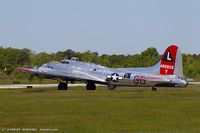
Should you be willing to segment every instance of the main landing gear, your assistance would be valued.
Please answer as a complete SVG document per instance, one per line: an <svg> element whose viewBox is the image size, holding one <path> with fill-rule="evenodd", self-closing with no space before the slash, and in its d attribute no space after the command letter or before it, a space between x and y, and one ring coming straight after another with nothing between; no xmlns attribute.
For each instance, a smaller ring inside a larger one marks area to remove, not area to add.
<svg viewBox="0 0 200 133"><path fill-rule="evenodd" d="M152 91L157 91L157 88L154 86L152 86Z"/></svg>
<svg viewBox="0 0 200 133"><path fill-rule="evenodd" d="M96 86L95 83L91 82L87 82L86 86L86 90L96 90Z"/></svg>
<svg viewBox="0 0 200 133"><path fill-rule="evenodd" d="M68 90L68 82L67 81L65 82L60 82L58 85L58 90ZM94 82L89 82L91 81L87 82L86 87L87 90L96 90L96 86Z"/></svg>
<svg viewBox="0 0 200 133"><path fill-rule="evenodd" d="M114 90L117 86L112 84L108 84L107 87L109 90Z"/></svg>
<svg viewBox="0 0 200 133"><path fill-rule="evenodd" d="M58 85L58 90L67 90L68 88L68 82L67 81L65 82L60 82Z"/></svg>

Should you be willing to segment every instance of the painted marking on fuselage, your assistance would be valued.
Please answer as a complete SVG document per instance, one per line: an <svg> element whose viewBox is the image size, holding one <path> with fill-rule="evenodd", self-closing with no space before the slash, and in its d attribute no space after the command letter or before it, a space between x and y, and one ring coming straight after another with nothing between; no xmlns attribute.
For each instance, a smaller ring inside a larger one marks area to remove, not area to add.
<svg viewBox="0 0 200 133"><path fill-rule="evenodd" d="M137 75L135 76L134 77L134 83L137 84L146 84L145 76L141 76Z"/></svg>
<svg viewBox="0 0 200 133"><path fill-rule="evenodd" d="M118 81L118 76L119 75L115 74L111 76L113 81L116 82Z"/></svg>

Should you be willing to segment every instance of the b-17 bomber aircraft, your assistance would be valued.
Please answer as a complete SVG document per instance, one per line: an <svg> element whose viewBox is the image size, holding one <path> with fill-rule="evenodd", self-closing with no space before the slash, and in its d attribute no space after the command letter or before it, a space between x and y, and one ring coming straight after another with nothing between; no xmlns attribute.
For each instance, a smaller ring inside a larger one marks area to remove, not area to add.
<svg viewBox="0 0 200 133"><path fill-rule="evenodd" d="M187 80L183 77L182 55L180 51L178 46L173 45L168 47L159 61L154 65L149 67L135 68L110 68L97 64L78 61L76 57L70 60L63 60L57 63L52 62L46 63L38 67L28 68L15 68L19 71L27 72L49 79L54 79L60 81L58 85L58 90L67 90L69 81L73 82L76 81L82 81L86 83L86 90L96 90L96 84L100 84L107 85L108 89L113 90L118 86L125 86L148 87L152 87L152 91L157 91L156 87L186 87L188 84Z"/></svg>

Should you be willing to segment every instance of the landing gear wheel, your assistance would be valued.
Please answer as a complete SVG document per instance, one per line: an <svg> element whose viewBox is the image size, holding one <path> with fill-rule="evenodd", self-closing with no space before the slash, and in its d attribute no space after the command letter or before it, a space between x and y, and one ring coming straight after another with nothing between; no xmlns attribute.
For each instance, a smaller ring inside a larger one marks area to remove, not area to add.
<svg viewBox="0 0 200 133"><path fill-rule="evenodd" d="M67 90L68 88L68 84L63 82L60 82L58 86L58 90Z"/></svg>
<svg viewBox="0 0 200 133"><path fill-rule="evenodd" d="M157 88L154 86L152 86L152 91L157 91Z"/></svg>
<svg viewBox="0 0 200 133"><path fill-rule="evenodd" d="M114 90L117 86L112 84L108 84L107 87L109 90Z"/></svg>
<svg viewBox="0 0 200 133"><path fill-rule="evenodd" d="M96 90L96 86L95 83L91 82L88 82L86 85L86 89L89 90Z"/></svg>

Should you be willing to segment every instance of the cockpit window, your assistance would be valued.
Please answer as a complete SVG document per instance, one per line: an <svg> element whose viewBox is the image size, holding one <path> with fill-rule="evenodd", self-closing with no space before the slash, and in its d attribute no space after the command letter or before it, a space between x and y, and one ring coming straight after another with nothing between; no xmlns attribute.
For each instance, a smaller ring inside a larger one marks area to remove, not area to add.
<svg viewBox="0 0 200 133"><path fill-rule="evenodd" d="M69 64L69 61L62 61L59 63L64 64Z"/></svg>

